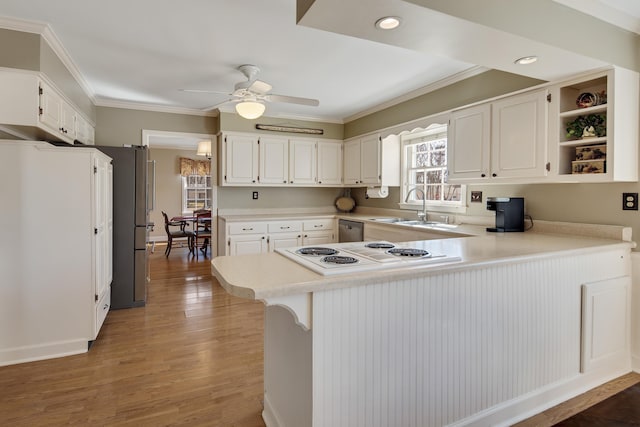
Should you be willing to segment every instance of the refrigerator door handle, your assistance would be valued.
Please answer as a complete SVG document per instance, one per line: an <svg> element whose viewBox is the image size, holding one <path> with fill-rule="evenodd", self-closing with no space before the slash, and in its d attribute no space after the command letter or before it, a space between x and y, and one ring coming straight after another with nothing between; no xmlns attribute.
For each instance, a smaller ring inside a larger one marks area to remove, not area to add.
<svg viewBox="0 0 640 427"><path fill-rule="evenodd" d="M147 162L151 164L150 172L151 170L151 178L149 181L150 187L151 185L150 191L151 199L149 204L148 202L149 210L155 210L156 206L156 160L150 160Z"/></svg>

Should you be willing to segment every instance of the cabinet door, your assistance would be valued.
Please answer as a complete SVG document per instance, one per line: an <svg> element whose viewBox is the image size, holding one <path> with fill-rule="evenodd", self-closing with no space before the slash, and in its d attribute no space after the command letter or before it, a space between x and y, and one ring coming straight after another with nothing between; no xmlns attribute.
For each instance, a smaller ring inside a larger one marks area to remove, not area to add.
<svg viewBox="0 0 640 427"><path fill-rule="evenodd" d="M289 181L293 184L316 184L316 152L317 146L316 141L311 140L290 140L289 149Z"/></svg>
<svg viewBox="0 0 640 427"><path fill-rule="evenodd" d="M60 115L60 128L62 133L66 136L72 139L76 140L76 111L67 103L61 100Z"/></svg>
<svg viewBox="0 0 640 427"><path fill-rule="evenodd" d="M504 178L517 177L540 177L546 175L547 107L546 95L547 91L544 89L537 91L509 97L492 103L492 134L491 161L492 177Z"/></svg>
<svg viewBox="0 0 640 427"><path fill-rule="evenodd" d="M360 140L353 140L344 143L344 174L343 172L344 180L344 184L361 184L361 149Z"/></svg>
<svg viewBox="0 0 640 427"><path fill-rule="evenodd" d="M335 238L333 231L330 230L326 231L315 231L303 232L302 236L302 240L301 244L305 246L319 245L333 243L335 242Z"/></svg>
<svg viewBox="0 0 640 427"><path fill-rule="evenodd" d="M267 251L267 243L265 235L235 235L233 236L229 236L229 255L236 255L257 254L262 253Z"/></svg>
<svg viewBox="0 0 640 427"><path fill-rule="evenodd" d="M94 287L95 294L99 299L107 291L110 284L112 275L111 266L111 240L112 220L110 211L111 207L111 197L110 193L112 185L109 181L112 176L112 171L110 163L105 159L96 156L93 160L94 174L94 242L95 257L94 260L95 265L94 272Z"/></svg>
<svg viewBox="0 0 640 427"><path fill-rule="evenodd" d="M258 178L259 182L263 184L286 184L289 173L288 156L288 140L285 138L260 137L259 142L259 156L260 162Z"/></svg>
<svg viewBox="0 0 640 427"><path fill-rule="evenodd" d="M489 103L457 111L452 113L448 133L447 149L448 177L451 182L457 179L474 180L488 179L490 168L490 152L491 122L490 118L491 110Z"/></svg>
<svg viewBox="0 0 640 427"><path fill-rule="evenodd" d="M61 113L62 103L62 98L49 86L41 81L40 86L41 91L40 96L40 122L44 125L52 129L56 134L60 132Z"/></svg>
<svg viewBox="0 0 640 427"><path fill-rule="evenodd" d="M325 185L340 185L342 182L342 142L338 141L318 141L317 152L318 162L317 160L318 174L318 184Z"/></svg>
<svg viewBox="0 0 640 427"><path fill-rule="evenodd" d="M300 246L302 241L302 235L299 231L295 233L281 233L271 234L268 239L268 250L273 251L280 248L293 247Z"/></svg>
<svg viewBox="0 0 640 427"><path fill-rule="evenodd" d="M381 142L378 135L374 135L361 139L361 182L367 184L380 184L381 180Z"/></svg>
<svg viewBox="0 0 640 427"><path fill-rule="evenodd" d="M224 182L232 184L252 184L256 183L258 172L258 147L257 138L253 136L235 135L227 135L225 138L225 169Z"/></svg>

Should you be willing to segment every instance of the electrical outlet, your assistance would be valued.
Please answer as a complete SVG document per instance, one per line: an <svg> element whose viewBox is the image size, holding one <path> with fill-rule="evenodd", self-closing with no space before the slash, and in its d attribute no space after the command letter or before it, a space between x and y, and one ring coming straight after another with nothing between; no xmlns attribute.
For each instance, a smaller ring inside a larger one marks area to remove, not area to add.
<svg viewBox="0 0 640 427"><path fill-rule="evenodd" d="M482 201L482 191L471 191L471 197L470 201L473 203L481 203Z"/></svg>
<svg viewBox="0 0 640 427"><path fill-rule="evenodd" d="M252 198L253 200L257 200L258 198L258 192L256 191L255 190L252 194Z"/></svg>
<svg viewBox="0 0 640 427"><path fill-rule="evenodd" d="M638 193L623 193L623 204L622 209L625 210L638 210Z"/></svg>

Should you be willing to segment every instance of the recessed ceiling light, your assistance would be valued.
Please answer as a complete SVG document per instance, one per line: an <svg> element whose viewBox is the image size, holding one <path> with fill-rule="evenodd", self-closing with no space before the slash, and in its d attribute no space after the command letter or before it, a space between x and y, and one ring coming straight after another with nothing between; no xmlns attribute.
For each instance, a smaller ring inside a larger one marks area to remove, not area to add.
<svg viewBox="0 0 640 427"><path fill-rule="evenodd" d="M522 57L514 61L515 64L522 65L526 65L534 63L538 60L538 57L536 56L524 56L526 57Z"/></svg>
<svg viewBox="0 0 640 427"><path fill-rule="evenodd" d="M401 21L399 17L389 16L388 17L384 17L377 20L375 23L376 28L384 30L391 30L396 28L400 25Z"/></svg>

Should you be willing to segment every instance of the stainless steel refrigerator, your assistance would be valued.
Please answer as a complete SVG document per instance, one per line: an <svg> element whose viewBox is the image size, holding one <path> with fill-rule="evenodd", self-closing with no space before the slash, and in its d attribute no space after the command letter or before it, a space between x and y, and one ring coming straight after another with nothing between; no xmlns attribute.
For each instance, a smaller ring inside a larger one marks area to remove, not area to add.
<svg viewBox="0 0 640 427"><path fill-rule="evenodd" d="M146 288L148 273L148 259L146 246L148 229L148 216L152 193L149 188L147 182L154 180L148 178L148 151L146 147L140 146L125 146L121 147L101 146L95 146L113 159L113 281L111 287L111 309L118 309L144 306L146 301Z"/></svg>

